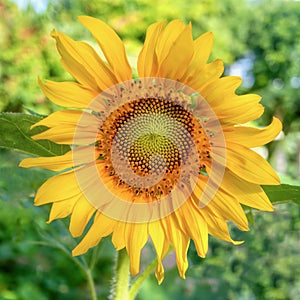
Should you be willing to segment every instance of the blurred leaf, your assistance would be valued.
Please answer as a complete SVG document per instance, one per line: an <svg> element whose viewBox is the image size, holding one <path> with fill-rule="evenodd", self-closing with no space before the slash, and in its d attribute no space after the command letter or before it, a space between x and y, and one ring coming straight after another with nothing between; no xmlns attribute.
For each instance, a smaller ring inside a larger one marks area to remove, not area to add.
<svg viewBox="0 0 300 300"><path fill-rule="evenodd" d="M46 115L42 115L29 108L25 106L23 106L24 110L30 114L30 115L37 116L42 118L46 117Z"/></svg>
<svg viewBox="0 0 300 300"><path fill-rule="evenodd" d="M0 113L0 134L1 138L0 143L0 147L11 148L15 149L31 154L41 156L49 156L62 155L71 149L66 145L59 145L50 141L46 140L40 140L36 141L30 138L31 136L39 133L45 130L46 127L42 126L37 127L32 130L29 129L33 124L41 120L42 117L25 114L17 113Z"/></svg>
<svg viewBox="0 0 300 300"><path fill-rule="evenodd" d="M274 186L262 186L265 192L272 203L277 204L275 203L280 203L293 202L300 205L300 186L296 186L285 184L280 184L282 185Z"/></svg>
<svg viewBox="0 0 300 300"><path fill-rule="evenodd" d="M251 207L248 212L247 211L246 216L249 222L253 227L255 224L253 213Z"/></svg>

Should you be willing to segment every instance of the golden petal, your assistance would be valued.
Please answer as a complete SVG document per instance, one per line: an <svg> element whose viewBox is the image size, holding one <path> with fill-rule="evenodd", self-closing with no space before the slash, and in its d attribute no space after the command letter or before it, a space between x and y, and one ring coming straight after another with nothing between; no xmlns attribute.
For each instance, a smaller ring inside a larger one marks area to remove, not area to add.
<svg viewBox="0 0 300 300"><path fill-rule="evenodd" d="M89 104L99 93L99 92L90 88L74 82L55 82L47 80L44 85L39 78L39 84L43 92L50 100L56 104L64 107L73 108L86 108Z"/></svg>
<svg viewBox="0 0 300 300"><path fill-rule="evenodd" d="M244 242L242 241L234 241L230 236L227 223L225 219L221 216L216 215L210 208L211 207L208 206L201 208L201 212L203 216L203 217L206 221L208 226L208 232L212 235L223 240L233 243L234 245L238 245Z"/></svg>
<svg viewBox="0 0 300 300"><path fill-rule="evenodd" d="M231 171L227 170L222 183L222 188L228 192L231 196L237 199L241 203L250 207L261 210L268 211L274 211L272 204L263 190L260 185L251 183L244 180L239 177L233 173Z"/></svg>
<svg viewBox="0 0 300 300"><path fill-rule="evenodd" d="M79 244L73 249L72 254L74 256L76 256L81 255L85 253L91 248L95 246L100 242L102 238L108 236L113 231L114 225L116 221L104 215L99 212L97 212L95 216L94 221L92 225L89 230Z"/></svg>
<svg viewBox="0 0 300 300"><path fill-rule="evenodd" d="M51 209L49 219L47 222L48 224L52 222L54 220L60 218L64 218L71 214L73 210L73 208L77 201L77 199L78 198L74 197L73 198L56 202L53 203Z"/></svg>
<svg viewBox="0 0 300 300"><path fill-rule="evenodd" d="M193 68L190 72L189 70L188 76L184 81L185 84L198 91L201 93L205 86L210 83L215 81L220 78L224 71L224 65L222 61L223 60L217 59L210 63L203 66L203 68L199 69Z"/></svg>
<svg viewBox="0 0 300 300"><path fill-rule="evenodd" d="M200 212L198 207L189 199L183 204L178 211L178 214L180 210L181 217L184 221L186 230L188 234L194 241L197 252L200 257L205 257L208 250L208 230L206 221L203 218Z"/></svg>
<svg viewBox="0 0 300 300"><path fill-rule="evenodd" d="M70 225L69 230L73 237L79 237L83 232L88 223L94 214L96 210L94 206L92 206L88 200L82 195L80 197L74 206L73 209L70 221Z"/></svg>
<svg viewBox="0 0 300 300"><path fill-rule="evenodd" d="M198 72L204 68L207 61L210 55L212 47L213 41L213 33L211 32L207 32L196 39L193 43L194 49L194 53L192 58L185 73L181 79L180 77L180 81L188 84L187 78L193 78L197 73ZM200 75L199 78L197 79L201 79Z"/></svg>
<svg viewBox="0 0 300 300"><path fill-rule="evenodd" d="M133 276L137 275L139 273L140 261L140 253L142 249L146 243L148 238L148 227L146 223L142 224L133 224L127 223L125 229L125 238L126 248L130 258L130 271Z"/></svg>
<svg viewBox="0 0 300 300"><path fill-rule="evenodd" d="M176 225L178 216L175 216L176 212L174 212L169 216L164 218L162 221L164 223L164 227L167 235L168 235L169 239L174 246L174 250L176 254L176 261L179 273L181 277L185 279L185 273L188 267L187 253L190 242L190 238L187 234L187 233L180 230Z"/></svg>
<svg viewBox="0 0 300 300"><path fill-rule="evenodd" d="M178 20L174 20L170 22L169 22L159 36L158 39L156 47L156 52L159 65L160 64L164 61L171 49L181 33L185 30L186 26L185 25L182 21Z"/></svg>
<svg viewBox="0 0 300 300"><path fill-rule="evenodd" d="M224 133L226 140L231 143L235 143L240 144L246 147L252 148L267 144L276 138L282 129L282 124L279 119L274 117L271 124L263 129L246 126L237 126L227 130Z"/></svg>
<svg viewBox="0 0 300 300"><path fill-rule="evenodd" d="M54 37L56 41L58 50L62 58L61 63L66 70L79 82L82 84L100 92L108 88L117 83L116 77L112 72L97 54L93 48L87 44L82 42L77 42L73 40L69 37L59 32L52 30L52 37Z"/></svg>
<svg viewBox="0 0 300 300"><path fill-rule="evenodd" d="M31 126L31 129L38 126L46 126L50 128L58 126L67 126L72 125L76 126L77 124L80 126L86 126L99 124L99 122L97 118L91 114L83 112L84 111L78 110L61 110L51 114L45 118Z"/></svg>
<svg viewBox="0 0 300 300"><path fill-rule="evenodd" d="M119 82L123 82L132 78L132 71L127 59L124 45L122 41L113 29L106 24L100 20L87 16L78 16L80 21L91 33L94 36L113 71L115 76Z"/></svg>
<svg viewBox="0 0 300 300"><path fill-rule="evenodd" d="M93 115L82 111L70 110L63 110L50 114L49 116L34 124L32 127L41 126L46 126L51 128L31 137L36 140L46 139L50 140L59 144L77 144L81 143L90 144L94 142L98 131L99 124L99 120Z"/></svg>
<svg viewBox="0 0 300 300"><path fill-rule="evenodd" d="M114 246L117 250L121 250L122 249L126 246L125 237L125 231L126 223L124 222L117 222L114 229L112 236L112 242Z"/></svg>
<svg viewBox="0 0 300 300"><path fill-rule="evenodd" d="M249 182L261 185L276 185L280 184L280 180L278 176L270 165L265 159L255 152L243 146L236 144L230 144L227 148L226 156L227 164L228 169L243 179Z"/></svg>
<svg viewBox="0 0 300 300"><path fill-rule="evenodd" d="M195 51L191 65L193 65L199 67L207 62L211 53L213 42L214 37L212 32L206 32L197 38L194 42L194 47Z"/></svg>
<svg viewBox="0 0 300 300"><path fill-rule="evenodd" d="M249 230L248 223L247 219L243 210L237 199L236 199L229 194L223 189L221 184L215 194L211 201L206 204L215 215L222 216L225 220L232 221L238 226L240 230ZM200 180L199 180L196 187L194 191L195 196L199 199L201 199L202 194L204 191L206 184ZM226 172L224 176L226 178Z"/></svg>
<svg viewBox="0 0 300 300"><path fill-rule="evenodd" d="M137 67L139 76L142 77L153 77L157 73L158 67L157 56L155 51L158 39L163 30L166 21L162 21L153 24L149 26L147 30L146 37L143 47L138 57Z"/></svg>
<svg viewBox="0 0 300 300"><path fill-rule="evenodd" d="M205 99L213 108L221 103L223 103L224 99L227 94L234 95L235 90L239 87L242 81L240 77L234 76L227 76L216 80L212 82L205 86L201 92L201 94Z"/></svg>
<svg viewBox="0 0 300 300"><path fill-rule="evenodd" d="M73 158L72 151L70 151L65 154L60 156L47 157L27 158L21 161L19 165L19 166L24 168L37 167L45 168L51 170L55 171L59 171L64 170L73 166Z"/></svg>
<svg viewBox="0 0 300 300"><path fill-rule="evenodd" d="M187 25L184 29L173 42L173 43L168 52L166 56L162 61L158 61L159 67L157 74L160 77L167 78L175 80L179 80L184 74L192 58L194 52L193 47L193 43L191 30L191 26Z"/></svg>
<svg viewBox="0 0 300 300"><path fill-rule="evenodd" d="M73 170L67 172L59 174L50 178L40 187L37 193L34 201L36 206L42 205L47 203L56 202L69 199L78 197L82 192L77 183L76 177Z"/></svg>
<svg viewBox="0 0 300 300"><path fill-rule="evenodd" d="M159 284L161 284L164 278L164 268L162 262L163 259L166 255L167 254L170 247L170 243L167 236L166 235L162 224L161 221L156 221L148 224L148 226L149 234L153 243L157 256L158 263L156 268L155 275L157 279Z"/></svg>

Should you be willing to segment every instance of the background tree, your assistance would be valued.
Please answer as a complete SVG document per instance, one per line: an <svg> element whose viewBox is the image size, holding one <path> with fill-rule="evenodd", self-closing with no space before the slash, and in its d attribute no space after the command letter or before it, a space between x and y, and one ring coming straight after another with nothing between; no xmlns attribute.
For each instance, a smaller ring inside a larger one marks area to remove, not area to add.
<svg viewBox="0 0 300 300"><path fill-rule="evenodd" d="M226 73L241 73L245 78L245 83L239 92L257 92L263 96L263 103L267 108L265 114L258 124L268 124L273 113L283 120L286 139L272 144L269 148L275 165L284 163L278 157L278 153L284 154L284 162L288 166L281 175L285 182L299 184L299 134L300 42L298 24L300 17L300 3L295 1L271 0L253 1L229 0L223 1L137 0L129 1L109 0L50 0L46 11L37 14L32 6L21 11L10 0L1 0L0 8L0 111L24 112L26 107L43 114L47 114L55 109L41 92L37 84L37 77L58 81L70 80L69 76L60 65L54 42L48 34L54 27L77 39L84 39L91 43L96 43L80 24L75 16L86 14L100 18L114 27L125 42L133 66L145 36L145 27L158 20L179 18L187 22L192 21L195 37L206 31L212 31L216 34L212 59L219 57L225 61ZM255 224L250 233L242 233L232 228L233 238L247 241L244 245L236 247L214 239L210 240L210 250L206 259L199 259L192 245L189 253L190 265L186 282L179 279L171 258L167 261L168 271L162 286L158 287L153 275L143 288L138 298L142 300L152 299L155 292L155 299L243 299L296 300L300 292L300 278L299 233L300 228L299 205L280 205L274 214L255 213ZM25 171L17 167L18 163L25 155L0 148L0 299L88 299L83 273L73 262L69 254L75 242L68 237L66 229L68 222L58 220L49 226L44 223L50 207L33 207L33 192L52 173L35 169ZM104 300L109 292L113 247L108 240L101 248L87 255L86 262L93 261L100 252L94 268L99 298ZM148 262L153 256L153 249L148 245L144 250L143 259ZM58 237L58 245L53 242L52 235ZM53 249L45 245L49 241L53 243ZM81 258L76 262L84 263Z"/></svg>

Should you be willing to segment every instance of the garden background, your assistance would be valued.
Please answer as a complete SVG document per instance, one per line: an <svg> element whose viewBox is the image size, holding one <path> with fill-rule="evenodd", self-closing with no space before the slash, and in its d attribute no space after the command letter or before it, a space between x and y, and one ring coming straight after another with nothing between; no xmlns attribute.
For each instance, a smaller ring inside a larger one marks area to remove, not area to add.
<svg viewBox="0 0 300 300"><path fill-rule="evenodd" d="M36 112L43 116L58 109L45 98L37 84L37 78L59 81L73 80L60 65L54 41L49 34L54 27L75 39L95 44L87 30L82 27L76 16L89 15L102 19L115 29L124 41L131 64L135 66L138 53L143 43L147 26L156 21L164 19L168 21L178 18L186 22L192 21L194 38L207 31L214 31L215 40L211 59L222 58L226 66L225 74L241 76L244 81L238 93L257 93L263 96L262 102L266 107L264 116L254 124L262 127L269 124L273 114L283 121L283 132L275 141L257 150L267 158L280 175L283 183L300 185L300 33L299 29L300 13L300 2L284 0L224 0L192 0L188 1L166 0L81 0L17 1L19 6L12 1L0 0L0 112ZM71 257L71 250L77 242L68 233L68 220L58 220L49 225L45 223L51 206L33 207L34 192L53 173L35 168L28 170L19 168L18 164L26 155L0 147L0 300L51 299L90 299L84 273L78 265L92 264L94 278L99 299L106 299L109 293L115 255L109 237L87 255L75 259ZM253 300L297 300L300 294L300 206L293 202L299 202L300 194L291 199L278 194L278 200L292 200L276 204L274 213L250 211L248 215L251 226L251 232L240 232L233 225L231 230L234 240L246 240L243 245L235 246L210 237L210 249L205 259L198 258L193 244L189 251L189 267L186 280L179 279L172 255L166 261L167 270L164 282L159 287L153 274L144 284L137 298L141 300L156 299ZM143 260L149 262L154 256L154 250L148 244L143 253Z"/></svg>

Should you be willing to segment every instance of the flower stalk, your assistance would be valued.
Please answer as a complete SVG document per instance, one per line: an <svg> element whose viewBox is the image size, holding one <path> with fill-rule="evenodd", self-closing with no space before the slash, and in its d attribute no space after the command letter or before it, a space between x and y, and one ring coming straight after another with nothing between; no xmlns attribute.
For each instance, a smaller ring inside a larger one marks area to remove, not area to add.
<svg viewBox="0 0 300 300"><path fill-rule="evenodd" d="M92 274L91 269L87 269L85 270L86 272L87 280L90 290L91 300L97 300L97 296L94 282Z"/></svg>
<svg viewBox="0 0 300 300"><path fill-rule="evenodd" d="M129 257L125 248L124 249L117 251L117 254L115 270L115 276L113 282L111 297L111 299L116 300L129 300L129 291L128 293L130 280L129 272L129 268L130 262Z"/></svg>
<svg viewBox="0 0 300 300"><path fill-rule="evenodd" d="M128 300L134 300L139 290L143 283L149 276L153 271L153 270L157 264L157 258L155 258L146 268L142 273L136 280L132 285L130 289L129 294Z"/></svg>

